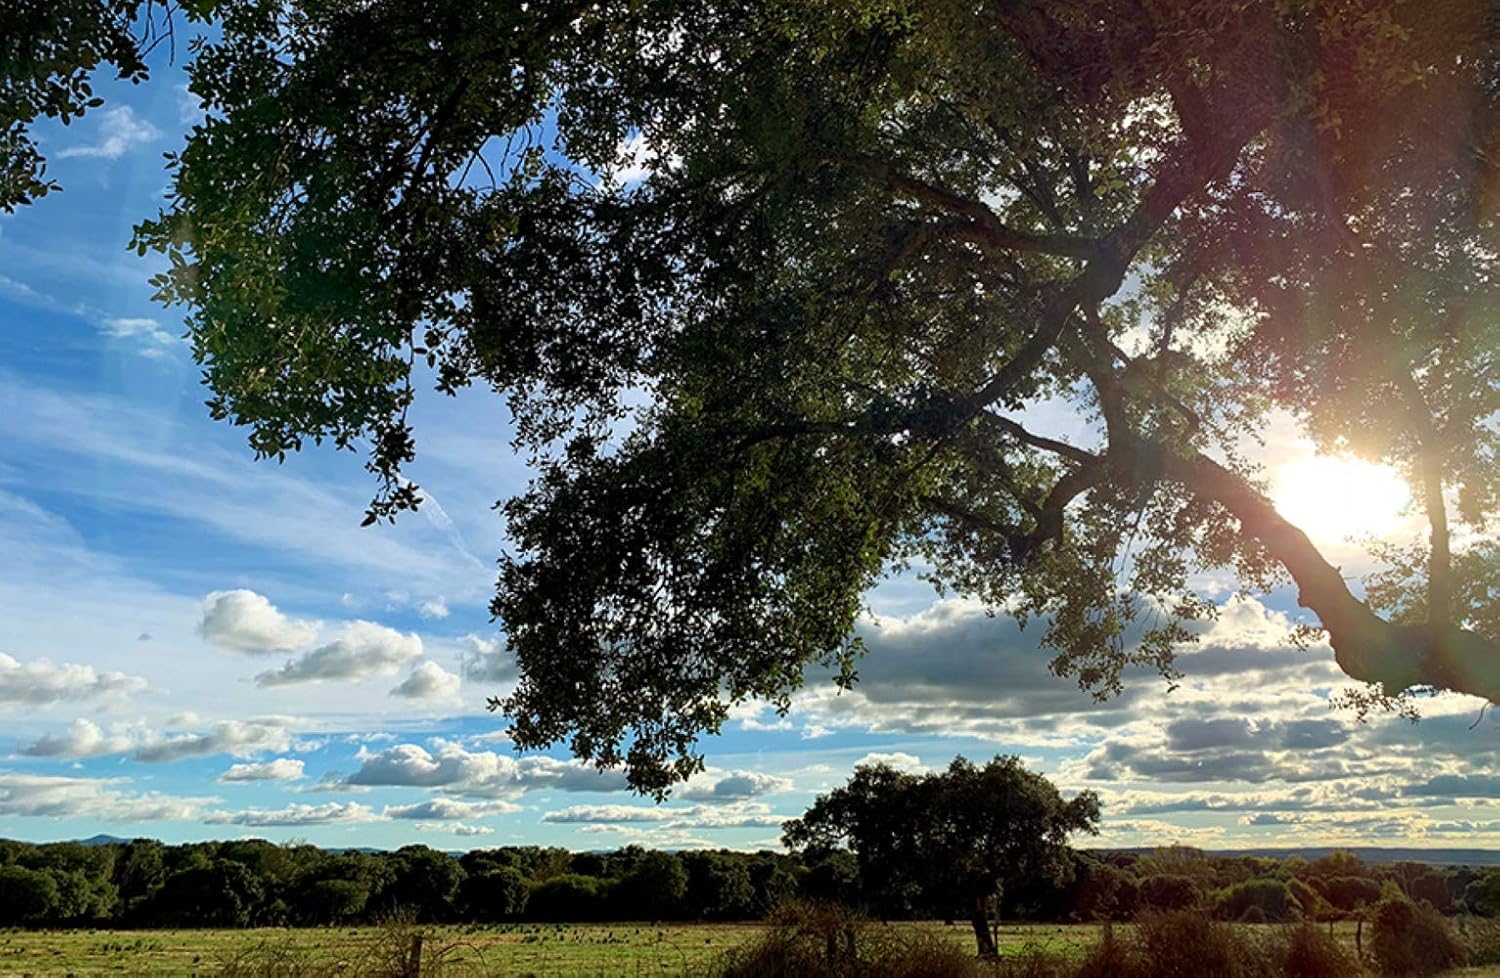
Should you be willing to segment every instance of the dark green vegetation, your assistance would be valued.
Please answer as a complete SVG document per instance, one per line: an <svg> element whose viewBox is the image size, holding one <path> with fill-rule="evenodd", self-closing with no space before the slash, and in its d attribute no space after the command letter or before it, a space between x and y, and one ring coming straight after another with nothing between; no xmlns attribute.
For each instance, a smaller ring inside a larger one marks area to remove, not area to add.
<svg viewBox="0 0 1500 978"><path fill-rule="evenodd" d="M401 475L419 448L406 416L418 386L493 388L515 411L517 449L537 462L537 480L505 506L511 541L493 606L520 666L520 687L502 703L523 748L566 741L579 756L626 766L636 787L659 792L700 765L694 744L745 697L785 704L813 662L853 682L859 647L849 639L866 589L888 569L920 559L935 584L1040 623L1055 672L1107 696L1133 666L1174 676L1174 652L1215 606L1189 584L1200 570L1230 569L1252 589L1292 581L1349 676L1370 683L1354 704L1410 707L1409 696L1438 688L1500 698L1500 552L1484 529L1499 507L1496 228L1500 21L1485 0L1313 0L1227 5L1217 0L947 0L488 2L203 0L222 32L191 52L192 89L209 113L174 161L170 207L139 227L137 246L170 256L159 296L182 305L217 417L246 427L255 452L278 460L315 442L366 451L378 487L371 522L419 505L420 491ZM1358 591L1268 502L1240 444L1281 410L1325 449L1353 451L1395 465L1419 495L1431 532ZM11 203L37 192L23 126L37 112L78 110L88 93L66 94L101 57L134 71L110 24L141 10L139 3L26 3L6 49L6 126L24 147ZM1051 406L1087 419L1094 437L1068 445L1036 429L1030 409ZM644 181L599 179L636 160L646 159Z"/></svg>
<svg viewBox="0 0 1500 978"><path fill-rule="evenodd" d="M906 877L898 887L892 872L862 873L860 861L846 851L794 854L721 851L662 852L632 847L601 854L531 846L473 850L458 857L418 845L391 852L338 851L252 840L175 845L142 839L105 845L0 843L0 927L248 927L370 923L395 916L420 923L585 922L615 920L735 921L759 919L789 899L834 903L884 919L968 919L969 909L958 876ZM1132 921L1140 912L1188 909L1225 921L1341 921L1365 918L1380 900L1399 895L1448 915L1494 916L1497 909L1488 898L1500 881L1500 871L1406 863L1369 867L1343 852L1315 860L1217 856L1175 846L1149 854L1071 853L1057 874L1001 879L1001 910L1006 920L1049 922Z"/></svg>
<svg viewBox="0 0 1500 978"><path fill-rule="evenodd" d="M1017 757L998 757L980 768L960 756L942 773L911 774L880 764L859 766L846 785L818 798L803 817L786 824L784 838L788 846L825 859L845 850L854 852L864 889L882 904L901 906L911 893L925 894L929 903L944 894L942 915L970 918L981 955L993 955L997 949L988 922L1003 915L1004 899L1025 900L1027 890L1057 888L1071 877L1076 854L1067 845L1073 832L1097 833L1100 806L1096 795L1086 791L1066 803L1048 778L1025 769Z"/></svg>

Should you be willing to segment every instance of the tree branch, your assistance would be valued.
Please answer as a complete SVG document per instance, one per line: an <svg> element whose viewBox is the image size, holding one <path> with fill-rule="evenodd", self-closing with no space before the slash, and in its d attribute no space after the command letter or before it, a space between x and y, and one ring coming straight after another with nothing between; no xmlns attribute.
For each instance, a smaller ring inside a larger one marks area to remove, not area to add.
<svg viewBox="0 0 1500 978"><path fill-rule="evenodd" d="M1298 603L1314 612L1327 630L1339 667L1352 678L1380 685L1387 695L1394 696L1412 688L1431 687L1478 696L1492 702L1500 701L1500 645L1478 634L1439 621L1409 625L1386 622L1352 594L1336 567L1330 565L1302 531L1279 514L1269 500L1242 477L1201 454L1182 456L1153 443L1142 443L1142 458L1163 477L1181 483L1200 496L1217 502L1238 519L1244 533L1260 542L1292 577L1298 588Z"/></svg>

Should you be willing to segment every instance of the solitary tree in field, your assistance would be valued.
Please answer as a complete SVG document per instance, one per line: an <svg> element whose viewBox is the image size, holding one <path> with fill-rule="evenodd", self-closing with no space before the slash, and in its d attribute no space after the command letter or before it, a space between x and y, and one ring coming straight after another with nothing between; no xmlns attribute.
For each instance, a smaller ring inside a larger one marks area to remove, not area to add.
<svg viewBox="0 0 1500 978"><path fill-rule="evenodd" d="M856 854L865 890L888 898L908 888L922 893L930 903L950 903L970 916L980 955L994 955L997 950L989 925L991 900L1004 901L1008 886L1044 879L1060 880L1073 869L1068 839L1073 832L1097 832L1099 802L1091 791L1065 802L1049 779L1025 769L1016 757L997 757L980 768L960 756L943 773L911 774L880 764L857 767L847 785L819 797L803 817L784 824L785 844L813 855L845 848Z"/></svg>
<svg viewBox="0 0 1500 978"><path fill-rule="evenodd" d="M694 743L750 696L786 705L809 663L833 664L851 682L860 597L889 568L920 560L938 585L1041 623L1054 670L1103 696L1132 664L1174 673L1173 652L1215 607L1189 583L1199 571L1230 568L1248 588L1293 584L1370 706L1437 689L1500 698L1500 549L1490 528L1500 506L1496 200L1500 190L1500 18L1485 0L978 0L727 0L449 0L437 3L226 0L212 5L222 33L193 51L192 86L209 113L175 161L170 206L139 228L138 245L170 256L160 297L182 305L217 417L246 427L255 452L279 460L315 441L366 451L378 486L370 521L419 505L420 491L401 475L420 444L406 420L415 385L487 386L507 399L536 481L504 505L514 549L503 557L494 608L520 666L520 685L502 704L522 748L566 740L580 757L626 765L637 788L659 791L699 766ZM1412 485L1431 532L1357 593L1300 528L1274 509L1241 446L1275 411L1291 417L1322 447L1391 463ZM1093 425L1090 440L1066 442L1038 428L1036 406L1068 405Z"/></svg>

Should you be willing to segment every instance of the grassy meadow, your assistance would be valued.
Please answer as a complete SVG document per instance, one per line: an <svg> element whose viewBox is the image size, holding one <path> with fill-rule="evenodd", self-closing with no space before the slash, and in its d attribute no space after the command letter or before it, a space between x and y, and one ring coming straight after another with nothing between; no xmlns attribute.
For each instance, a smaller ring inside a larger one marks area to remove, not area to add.
<svg viewBox="0 0 1500 978"><path fill-rule="evenodd" d="M388 973L392 963L410 947L411 931L400 928L364 927L230 930L72 930L0 932L0 976L160 976L164 978L267 976L294 978L302 973L364 975ZM423 974L441 978L526 978L686 978L711 972L721 953L764 932L760 923L651 925L624 923L591 925L524 925L424 927ZM1013 956L1036 947L1059 956L1074 956L1100 937L1099 925L1019 925L1001 929L1001 954ZM936 933L969 950L973 936L967 925L925 922L893 924L898 930ZM1500 978L1500 965L1450 971L1453 978ZM1338 924L1335 933L1353 946L1354 925ZM1240 925L1268 929L1278 925Z"/></svg>

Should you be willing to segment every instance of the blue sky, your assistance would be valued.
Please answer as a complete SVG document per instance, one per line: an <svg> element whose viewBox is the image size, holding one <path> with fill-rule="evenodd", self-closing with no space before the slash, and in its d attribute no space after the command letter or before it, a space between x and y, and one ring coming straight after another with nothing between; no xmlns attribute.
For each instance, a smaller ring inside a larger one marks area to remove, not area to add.
<svg viewBox="0 0 1500 978"><path fill-rule="evenodd" d="M1226 607L1183 663L1188 679L1172 694L1149 678L1102 705L1048 674L1035 636L962 600L939 601L920 582L898 577L875 591L861 686L843 696L815 676L788 717L745 707L706 748L709 770L659 807L561 754L516 756L483 703L511 681L502 639L485 611L504 530L491 505L526 483L527 470L508 450L508 419L497 397L421 398L413 414L421 452L412 474L429 495L423 510L391 527L358 527L372 487L356 455L316 451L279 465L253 462L238 430L210 422L176 314L153 304L146 281L159 265L125 251L132 224L162 205L164 152L175 149L195 113L176 67L160 62L147 86L100 85L108 104L77 124L41 130L61 192L0 222L0 607L0 836L45 840L106 833L182 840L244 836L391 847L419 840L445 849L524 842L604 849L628 843L753 847L775 844L780 825L871 755L916 768L1016 752L1070 791L1093 787L1105 798L1105 844L1490 846L1500 844L1500 727L1469 697L1432 699L1420 726L1381 716L1362 726L1326 702L1343 683L1326 647L1299 652L1285 645L1297 609L1289 592L1232 599L1229 581L1201 581ZM1276 462L1308 452L1283 424L1267 431L1266 459ZM1033 419L1055 433L1081 424L1059 408ZM1362 569L1360 550L1329 542L1348 573Z"/></svg>

